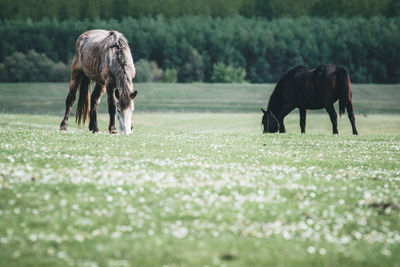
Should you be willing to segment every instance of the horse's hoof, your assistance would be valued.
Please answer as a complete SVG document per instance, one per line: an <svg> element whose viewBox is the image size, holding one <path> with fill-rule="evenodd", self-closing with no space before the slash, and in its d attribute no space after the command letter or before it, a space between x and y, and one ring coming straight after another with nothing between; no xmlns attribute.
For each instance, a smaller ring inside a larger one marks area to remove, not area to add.
<svg viewBox="0 0 400 267"><path fill-rule="evenodd" d="M109 130L110 134L118 134L118 131L115 129L111 129Z"/></svg>
<svg viewBox="0 0 400 267"><path fill-rule="evenodd" d="M98 129L97 124L95 124L91 122L89 124L89 130L92 131L96 130L97 129L98 131L97 127Z"/></svg>
<svg viewBox="0 0 400 267"><path fill-rule="evenodd" d="M100 130L99 129L97 126L98 125L90 124L89 125L89 131L93 131L91 132L96 133Z"/></svg>
<svg viewBox="0 0 400 267"><path fill-rule="evenodd" d="M60 124L60 131L63 131L61 132L66 131L67 131L68 121L64 120L62 120L62 122Z"/></svg>

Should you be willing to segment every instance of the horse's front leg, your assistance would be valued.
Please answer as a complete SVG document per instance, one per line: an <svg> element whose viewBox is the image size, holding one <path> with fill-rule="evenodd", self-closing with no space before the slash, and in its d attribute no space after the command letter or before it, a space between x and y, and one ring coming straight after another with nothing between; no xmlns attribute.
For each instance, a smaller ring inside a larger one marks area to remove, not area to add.
<svg viewBox="0 0 400 267"><path fill-rule="evenodd" d="M110 118L109 125L109 133L113 134L117 134L118 132L115 126L115 122L116 106L115 99L113 94L114 88L112 87L107 86L107 90L108 106L108 110Z"/></svg>
<svg viewBox="0 0 400 267"><path fill-rule="evenodd" d="M279 128L279 133L285 133L286 131L284 124L284 117L280 117L278 118Z"/></svg>
<svg viewBox="0 0 400 267"><path fill-rule="evenodd" d="M337 123L337 114L334 108L333 104L325 108L328 113L329 114L333 129L333 134L338 134Z"/></svg>
<svg viewBox="0 0 400 267"><path fill-rule="evenodd" d="M284 123L284 117L290 113L295 107L296 106L290 105L284 105L280 113L278 114L277 118L279 125L279 132L281 133L285 133L286 131Z"/></svg>
<svg viewBox="0 0 400 267"><path fill-rule="evenodd" d="M299 108L300 112L300 123L301 133L303 134L305 133L306 119L306 109L304 108Z"/></svg>
<svg viewBox="0 0 400 267"><path fill-rule="evenodd" d="M101 97L105 91L105 86L99 85L101 84L96 83L96 85L91 96L90 118L89 126L89 130L93 132L93 133L97 133L99 130L97 123L97 112L98 106L100 102Z"/></svg>

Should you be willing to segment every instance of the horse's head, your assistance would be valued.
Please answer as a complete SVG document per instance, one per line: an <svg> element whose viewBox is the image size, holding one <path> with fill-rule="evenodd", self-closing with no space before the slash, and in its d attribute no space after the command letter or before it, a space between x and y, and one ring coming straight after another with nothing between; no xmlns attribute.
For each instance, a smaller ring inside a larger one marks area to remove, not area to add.
<svg viewBox="0 0 400 267"><path fill-rule="evenodd" d="M134 110L134 99L137 95L137 91L136 90L131 93L129 92L122 95L118 89L115 90L116 106L116 111L117 117L119 124L120 133L123 134L130 135L132 132L133 127L132 124L132 114Z"/></svg>
<svg viewBox="0 0 400 267"><path fill-rule="evenodd" d="M274 133L278 131L279 130L278 123L278 122L275 116L272 112L273 111L265 111L265 110L261 108L261 110L263 113L262 121L263 129L263 133Z"/></svg>

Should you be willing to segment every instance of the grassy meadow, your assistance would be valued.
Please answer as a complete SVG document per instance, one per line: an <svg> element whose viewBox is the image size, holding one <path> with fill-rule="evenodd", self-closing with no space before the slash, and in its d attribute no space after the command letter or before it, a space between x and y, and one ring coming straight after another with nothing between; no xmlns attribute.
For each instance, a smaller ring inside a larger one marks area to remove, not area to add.
<svg viewBox="0 0 400 267"><path fill-rule="evenodd" d="M274 86L273 84L186 84L150 83L137 83L134 88L139 91L135 102L136 112L232 112L236 113L247 112L260 112L259 107L266 107ZM0 112L5 113L51 114L63 116L65 99L68 93L68 83L0 83ZM353 99L355 112L360 114L393 113L400 114L400 85L352 84ZM106 96L104 95L99 108L102 113L107 113ZM316 113L326 113L322 110Z"/></svg>
<svg viewBox="0 0 400 267"><path fill-rule="evenodd" d="M68 132L60 133L57 129L62 118L67 84L0 84L0 237L0 266L400 266L400 85L353 85L353 95L359 136L353 136L347 115L338 119L339 135L332 135L329 117L325 112L308 112L305 136L300 134L298 113L294 112L286 118L287 134L262 134L260 105L265 107L273 85L138 84L139 95L135 103L134 132L131 136L108 135L108 114L99 115L100 133L94 135L85 128L78 130L71 117ZM100 111L106 111L105 96Z"/></svg>

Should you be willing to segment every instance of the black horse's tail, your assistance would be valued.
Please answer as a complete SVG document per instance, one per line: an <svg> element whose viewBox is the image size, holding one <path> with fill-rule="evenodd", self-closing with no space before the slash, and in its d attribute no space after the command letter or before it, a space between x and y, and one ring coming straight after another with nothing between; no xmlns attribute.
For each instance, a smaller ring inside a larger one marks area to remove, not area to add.
<svg viewBox="0 0 400 267"><path fill-rule="evenodd" d="M339 67L336 72L337 87L339 91L339 112L340 116L345 113L345 109L351 99L351 84L349 76L347 72L344 68L340 67Z"/></svg>
<svg viewBox="0 0 400 267"><path fill-rule="evenodd" d="M86 76L84 76L81 81L79 87L79 98L76 113L76 122L79 124L77 125L84 124L86 123L84 122L88 119L90 110L90 89L89 91L90 79Z"/></svg>

